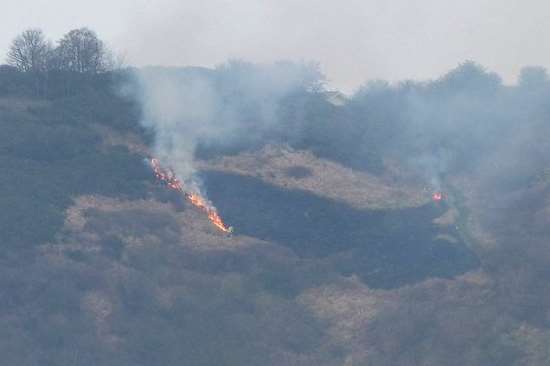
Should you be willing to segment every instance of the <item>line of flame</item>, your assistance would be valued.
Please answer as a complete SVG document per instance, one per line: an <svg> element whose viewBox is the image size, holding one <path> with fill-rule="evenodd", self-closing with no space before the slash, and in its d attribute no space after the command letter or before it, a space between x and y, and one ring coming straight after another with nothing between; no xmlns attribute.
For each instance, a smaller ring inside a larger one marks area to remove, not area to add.
<svg viewBox="0 0 550 366"><path fill-rule="evenodd" d="M162 168L158 159L152 158L151 163L155 176L159 180L165 182L168 187L179 192L183 193L188 200L190 202L195 206L206 212L209 219L217 228L224 232L229 233L233 232L232 227L226 225L221 218L214 207L211 206L203 197L196 193L185 192L183 185L179 179L175 175L172 171L166 171Z"/></svg>

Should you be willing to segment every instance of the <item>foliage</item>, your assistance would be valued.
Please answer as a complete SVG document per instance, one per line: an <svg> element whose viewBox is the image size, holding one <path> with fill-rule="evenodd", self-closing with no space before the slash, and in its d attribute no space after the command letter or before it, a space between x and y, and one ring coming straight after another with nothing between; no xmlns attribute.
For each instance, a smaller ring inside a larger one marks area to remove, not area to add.
<svg viewBox="0 0 550 366"><path fill-rule="evenodd" d="M119 85L133 83L127 71L91 73L51 71L37 90L34 76L8 66L0 67L0 165L0 228L3 250L0 259L1 316L0 347L4 363L18 365L283 365L340 365L348 363L374 365L491 365L548 364L549 333L548 234L546 199L547 190L548 80L542 69L525 69L518 86L503 86L498 77L469 62L437 80L425 83L368 83L342 106L329 102L316 69L290 88L258 89L270 74L244 63L232 63L216 70L192 70L192 75L207 74L226 100L215 119L237 111L242 134L251 133L226 144L203 140L200 151L207 156L254 149L266 143L285 143L356 168L383 173L383 158L392 157L404 164L424 155L446 155L452 174L467 174L495 163L501 168L483 171L487 186L482 204L509 212L484 217L497 231L501 246L483 254L479 278L472 273L453 279L427 279L431 277L451 278L481 264L463 245L437 238L440 233L460 239L454 227L435 229L432 220L443 213L444 207L427 206L385 212L360 210L304 192L280 189L251 178L209 172L204 183L223 216L245 236L247 245L203 248L208 236L181 225L181 218L172 206L138 198L151 197L151 176L140 155L105 144L95 127L137 135L145 142L150 135L139 126L140 107L119 95ZM77 231L62 230L66 211L75 196L90 194L133 200L129 208L84 209L85 225ZM269 110L269 129L256 128ZM308 170L288 170L289 176L307 176ZM348 285L352 302L332 290L345 292ZM525 140L514 137L530 130ZM164 202L177 205L170 195ZM276 73L289 65L275 67Z"/></svg>

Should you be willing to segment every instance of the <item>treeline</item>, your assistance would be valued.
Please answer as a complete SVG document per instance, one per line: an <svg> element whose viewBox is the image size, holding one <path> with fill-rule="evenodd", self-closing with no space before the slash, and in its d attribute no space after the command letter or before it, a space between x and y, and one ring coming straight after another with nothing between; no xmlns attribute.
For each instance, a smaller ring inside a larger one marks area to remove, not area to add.
<svg viewBox="0 0 550 366"><path fill-rule="evenodd" d="M400 161L429 180L443 180L445 175L475 170L481 162L493 158L500 164L510 164L517 155L517 148L529 150L530 144L519 138L527 139L529 134L546 131L545 121L549 118L546 102L550 93L550 81L543 67L524 67L516 85L505 85L498 75L471 61L465 62L435 80L392 83L379 80L366 83L348 98L326 90L324 77L315 65L286 62L264 65L232 61L214 69L194 68L152 68L139 70L142 83L133 86L145 114L143 119L152 130L165 129L163 136L197 143L196 153L200 158L237 153L260 148L266 144L286 144L296 149L309 150L321 157L331 159L356 169L382 173L386 167L384 161ZM538 164L531 165L530 161L519 164L525 172L527 167L540 170ZM178 101L181 108L175 108L171 101ZM525 178L534 172L518 175Z"/></svg>
<svg viewBox="0 0 550 366"><path fill-rule="evenodd" d="M428 81L405 81L397 83L389 83L385 81L370 81L357 90L351 97L339 105L330 104L324 93L310 93L294 94L283 100L280 106L280 122L285 132L302 131L293 134L291 142L295 147L309 149L321 156L333 159L355 168L381 172L384 168L383 160L393 159L408 165L427 179L443 179L446 174L462 173L480 168L481 164L508 167L513 164L520 174L510 174L510 179L528 178L542 168L543 157L549 152L536 150L530 142L532 138L545 135L548 131L547 121L550 116L547 104L550 93L550 81L546 69L536 66L525 67L521 71L516 85L505 85L498 75L473 62L467 61L437 79ZM530 157L518 162L517 156Z"/></svg>
<svg viewBox="0 0 550 366"><path fill-rule="evenodd" d="M84 27L70 31L54 43L48 39L41 29L29 29L24 31L13 40L6 55L6 64L0 66L0 95L9 95L51 97L68 95L92 83L91 87L97 87L97 84L105 83L111 71L115 69L115 58L110 50L94 31Z"/></svg>

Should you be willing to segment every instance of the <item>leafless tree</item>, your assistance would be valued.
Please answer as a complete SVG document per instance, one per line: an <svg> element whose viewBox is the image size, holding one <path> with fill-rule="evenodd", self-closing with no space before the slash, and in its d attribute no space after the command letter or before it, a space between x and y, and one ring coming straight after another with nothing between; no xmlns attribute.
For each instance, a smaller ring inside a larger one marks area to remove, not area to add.
<svg viewBox="0 0 550 366"><path fill-rule="evenodd" d="M106 71L111 68L110 53L102 42L93 31L87 28L81 28L69 31L59 42L56 52L57 64L61 70L70 71L81 73L90 73L94 74Z"/></svg>
<svg viewBox="0 0 550 366"><path fill-rule="evenodd" d="M25 72L39 72L44 71L47 66L48 60L50 56L52 48L50 44L46 39L43 33L40 29L28 29L23 32L13 40L7 55L7 60L8 64L14 66L19 70Z"/></svg>

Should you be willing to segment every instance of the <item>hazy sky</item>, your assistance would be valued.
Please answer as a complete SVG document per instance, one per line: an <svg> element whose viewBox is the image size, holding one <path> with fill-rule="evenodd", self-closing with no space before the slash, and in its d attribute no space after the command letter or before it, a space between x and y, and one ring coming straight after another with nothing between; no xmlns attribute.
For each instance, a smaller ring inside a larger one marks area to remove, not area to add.
<svg viewBox="0 0 550 366"><path fill-rule="evenodd" d="M514 81L520 68L526 65L550 66L550 45L545 36L550 33L550 2L543 0L334 0L203 0L197 1L175 0L0 0L0 52L4 55L14 35L29 27L40 27L54 40L70 29L86 25L95 30L111 47L124 54L128 63L139 65L159 64L166 65L196 65L213 66L233 57L262 62L280 59L318 61L333 86L349 91L367 79L383 78L391 80L428 78L437 76L467 59L474 60L499 73L509 82Z"/></svg>

